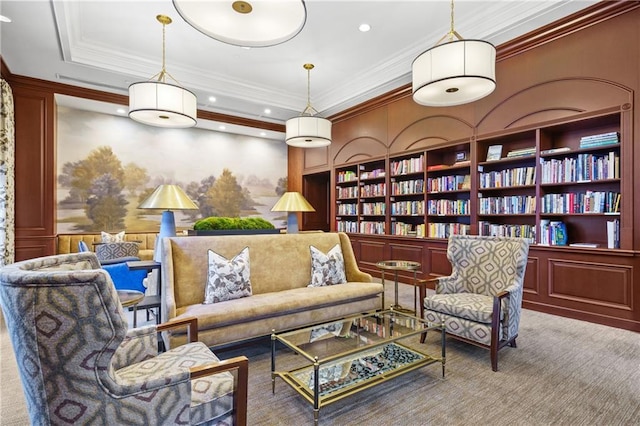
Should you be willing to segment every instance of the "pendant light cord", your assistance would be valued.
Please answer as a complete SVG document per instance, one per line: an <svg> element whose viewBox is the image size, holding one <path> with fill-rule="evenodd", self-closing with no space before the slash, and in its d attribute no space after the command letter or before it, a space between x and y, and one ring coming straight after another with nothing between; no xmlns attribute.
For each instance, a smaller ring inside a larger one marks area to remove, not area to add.
<svg viewBox="0 0 640 426"><path fill-rule="evenodd" d="M313 70L314 65L308 63L303 65L303 68L307 70L307 104L305 108L300 115L308 114L309 116L313 116L319 112L311 105L310 94L310 73L312 68Z"/></svg>

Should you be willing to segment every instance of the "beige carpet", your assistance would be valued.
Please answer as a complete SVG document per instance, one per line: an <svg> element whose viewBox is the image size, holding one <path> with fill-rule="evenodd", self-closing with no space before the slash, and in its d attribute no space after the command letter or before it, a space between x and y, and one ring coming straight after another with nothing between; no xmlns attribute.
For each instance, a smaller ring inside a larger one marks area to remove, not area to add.
<svg viewBox="0 0 640 426"><path fill-rule="evenodd" d="M431 365L337 402L322 409L320 415L320 425L572 425L640 425L640 334L584 322L523 310L518 348L505 348L500 352L498 373L491 371L488 351L448 339L446 377L442 380L440 364ZM222 359L242 353L250 358L248 421L250 425L311 425L313 417L312 407L283 382L277 379L275 396L271 392L269 339L253 342L251 346L216 352ZM3 323L0 329L0 425L26 425L28 421L13 356ZM278 356L278 366L296 362L296 355L280 350ZM401 303L412 306L411 287L401 285ZM438 334L431 333L426 343L428 349L437 352ZM386 301L391 301L392 293L389 287ZM416 338L411 344L420 345Z"/></svg>

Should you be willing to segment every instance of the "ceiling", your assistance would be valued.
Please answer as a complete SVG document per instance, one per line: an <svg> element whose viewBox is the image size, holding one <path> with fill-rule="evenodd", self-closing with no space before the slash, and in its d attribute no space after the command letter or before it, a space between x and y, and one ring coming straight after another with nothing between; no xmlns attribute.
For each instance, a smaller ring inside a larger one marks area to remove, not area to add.
<svg viewBox="0 0 640 426"><path fill-rule="evenodd" d="M326 117L409 83L411 79L411 63L416 56L436 43L450 29L451 13L449 1L306 0L307 20L301 32L291 40L276 46L248 49L225 44L207 37L187 24L177 13L171 0L135 0L123 1L101 0L1 0L0 14L11 18L11 23L0 23L0 52L12 74L25 76L125 95L131 83L149 79L160 71L162 58L162 27L154 17L160 13L173 17L173 23L166 27L166 69L183 86L198 95L198 109L229 115L281 124L287 119L300 114L307 102L307 71L302 68L304 63L313 63L315 67L311 73L311 103L320 114ZM596 3L591 0L538 1L534 0L470 1L455 2L455 30L465 38L486 40L498 45ZM115 105L57 96L58 103L78 108L117 114ZM217 128L221 123L206 123L199 119L199 127ZM358 28L363 22L371 25L371 31L361 33ZM241 132L241 126L228 126L226 131ZM265 137L282 138L275 131Z"/></svg>

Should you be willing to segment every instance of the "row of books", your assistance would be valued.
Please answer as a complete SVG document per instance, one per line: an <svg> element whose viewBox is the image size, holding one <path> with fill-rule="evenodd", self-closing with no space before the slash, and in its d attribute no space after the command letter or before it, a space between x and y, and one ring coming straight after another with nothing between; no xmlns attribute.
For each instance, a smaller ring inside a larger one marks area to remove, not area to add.
<svg viewBox="0 0 640 426"><path fill-rule="evenodd" d="M428 223L428 236L432 238L447 238L451 235L470 235L470 225L458 223Z"/></svg>
<svg viewBox="0 0 640 426"><path fill-rule="evenodd" d="M441 192L463 190L470 188L470 175L451 175L449 176L443 176L435 178L428 178L427 183L427 192Z"/></svg>
<svg viewBox="0 0 640 426"><path fill-rule="evenodd" d="M423 172L424 170L424 155L421 155L418 157L396 161L391 161L391 168L390 172L392 176L396 176L400 175Z"/></svg>
<svg viewBox="0 0 640 426"><path fill-rule="evenodd" d="M480 188L493 188L517 186L530 185L534 185L535 183L536 168L531 166L532 167L522 167L484 173L480 173L479 178L479 184Z"/></svg>
<svg viewBox="0 0 640 426"><path fill-rule="evenodd" d="M395 202L391 204L391 215L424 215L424 200L418 201L409 201Z"/></svg>
<svg viewBox="0 0 640 426"><path fill-rule="evenodd" d="M620 136L619 132L608 132L604 133L598 134L593 135L585 136L580 139L580 148L590 148L620 143Z"/></svg>
<svg viewBox="0 0 640 426"><path fill-rule="evenodd" d="M535 214L536 210L536 200L535 196L527 195L511 195L513 196L491 197L479 198L479 214Z"/></svg>
<svg viewBox="0 0 640 426"><path fill-rule="evenodd" d="M621 193L610 191L594 191L588 190L584 192L570 193L546 194L541 199L543 213L552 214L594 213L619 213L620 209L620 203Z"/></svg>
<svg viewBox="0 0 640 426"><path fill-rule="evenodd" d="M419 238L423 238L425 235L425 224L412 224L400 222L395 222L391 224L393 235L405 236L414 235Z"/></svg>
<svg viewBox="0 0 640 426"><path fill-rule="evenodd" d="M440 199L436 200L429 200L427 210L429 215L467 215L471 214L469 210L470 204L469 200L453 200Z"/></svg>
<svg viewBox="0 0 640 426"><path fill-rule="evenodd" d="M386 195L386 183L379 183L377 184L372 184L364 185L360 187L360 197L378 197Z"/></svg>
<svg viewBox="0 0 640 426"><path fill-rule="evenodd" d="M386 215L386 203L382 202L377 202L375 203L361 203L362 211L362 215Z"/></svg>
<svg viewBox="0 0 640 426"><path fill-rule="evenodd" d="M412 180L396 182L391 182L391 193L394 195L405 195L420 194L424 193L424 179L418 179L416 180Z"/></svg>
<svg viewBox="0 0 640 426"><path fill-rule="evenodd" d="M386 176L386 173L384 169L374 169L376 170L366 171L362 171L360 174L360 180L372 179L377 178L381 178Z"/></svg>
<svg viewBox="0 0 640 426"><path fill-rule="evenodd" d="M381 221L360 221L360 233L367 234L372 234L381 235L385 234L385 222Z"/></svg>
<svg viewBox="0 0 640 426"><path fill-rule="evenodd" d="M599 155L591 154L580 154L575 157L569 157L562 159L543 160L541 163L542 183L555 183L588 181L620 178L620 158L618 153L614 151L607 152L609 153Z"/></svg>
<svg viewBox="0 0 640 426"><path fill-rule="evenodd" d="M550 245L563 246L568 244L568 238L566 224L561 221L553 221L546 219L540 221L540 244L545 245Z"/></svg>
<svg viewBox="0 0 640 426"><path fill-rule="evenodd" d="M484 236L511 237L528 239L531 243L535 243L536 233L536 227L532 225L522 224L517 225L515 224L497 224L486 221L478 221L479 235Z"/></svg>
<svg viewBox="0 0 640 426"><path fill-rule="evenodd" d="M347 221L337 220L336 223L336 229L338 232L353 233L357 233L359 229L358 226L358 222L356 221Z"/></svg>
<svg viewBox="0 0 640 426"><path fill-rule="evenodd" d="M356 186L353 186L349 187L340 187L336 188L336 198L341 199L358 198L358 187Z"/></svg>
<svg viewBox="0 0 640 426"><path fill-rule="evenodd" d="M357 181L358 177L356 173L353 171L345 170L347 171L339 171L337 174L337 181L340 183Z"/></svg>
<svg viewBox="0 0 640 426"><path fill-rule="evenodd" d="M347 203L343 204L338 204L337 209L337 214L340 215L357 215L358 211L357 208L357 204L353 203Z"/></svg>

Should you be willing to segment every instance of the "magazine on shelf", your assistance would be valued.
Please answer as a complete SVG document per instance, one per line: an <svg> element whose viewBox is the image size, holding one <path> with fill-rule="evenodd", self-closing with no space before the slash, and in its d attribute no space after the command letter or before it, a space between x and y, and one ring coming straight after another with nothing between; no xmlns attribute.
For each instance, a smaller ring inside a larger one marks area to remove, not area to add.
<svg viewBox="0 0 640 426"><path fill-rule="evenodd" d="M493 161L501 159L502 151L502 145L493 145L488 147L486 161Z"/></svg>

